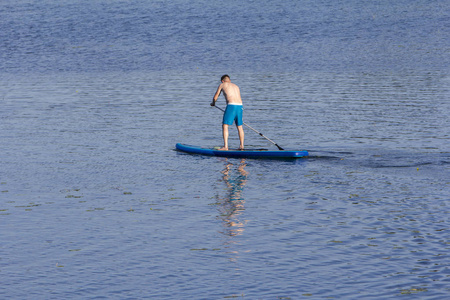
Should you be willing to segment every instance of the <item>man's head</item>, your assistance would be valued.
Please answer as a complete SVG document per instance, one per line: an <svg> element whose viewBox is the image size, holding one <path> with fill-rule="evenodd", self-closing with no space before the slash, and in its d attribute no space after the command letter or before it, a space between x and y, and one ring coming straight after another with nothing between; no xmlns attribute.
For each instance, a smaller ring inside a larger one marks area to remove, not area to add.
<svg viewBox="0 0 450 300"><path fill-rule="evenodd" d="M229 75L224 75L221 77L221 81L223 82L226 81L230 81L230 79Z"/></svg>

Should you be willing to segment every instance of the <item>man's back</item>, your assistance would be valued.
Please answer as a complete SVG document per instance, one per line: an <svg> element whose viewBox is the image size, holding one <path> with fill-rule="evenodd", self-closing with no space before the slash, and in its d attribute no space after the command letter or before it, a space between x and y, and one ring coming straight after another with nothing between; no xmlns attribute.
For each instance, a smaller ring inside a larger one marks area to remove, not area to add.
<svg viewBox="0 0 450 300"><path fill-rule="evenodd" d="M227 102L227 104L242 104L242 101L239 87L235 84L230 82L230 81L226 81L222 83L222 90L224 95Z"/></svg>

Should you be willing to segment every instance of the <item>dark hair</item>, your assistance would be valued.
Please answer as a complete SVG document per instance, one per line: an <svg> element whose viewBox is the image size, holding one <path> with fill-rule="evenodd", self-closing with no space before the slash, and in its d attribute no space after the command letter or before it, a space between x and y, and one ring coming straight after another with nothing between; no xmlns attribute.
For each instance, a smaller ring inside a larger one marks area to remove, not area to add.
<svg viewBox="0 0 450 300"><path fill-rule="evenodd" d="M222 81L226 78L229 78L230 79L229 75L225 75L227 74L223 75L221 78L221 82Z"/></svg>

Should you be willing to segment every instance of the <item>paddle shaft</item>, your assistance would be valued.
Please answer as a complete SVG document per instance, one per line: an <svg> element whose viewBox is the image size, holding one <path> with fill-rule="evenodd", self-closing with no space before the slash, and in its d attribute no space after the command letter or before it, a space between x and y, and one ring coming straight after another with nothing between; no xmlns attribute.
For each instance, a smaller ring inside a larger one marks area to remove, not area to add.
<svg viewBox="0 0 450 300"><path fill-rule="evenodd" d="M252 130L261 136L269 141L273 144L280 150L285 150L281 147L276 143L270 139L268 138L264 135L253 128L244 122L242 123ZM214 106L223 112L226 112L223 109L217 106Z"/></svg>

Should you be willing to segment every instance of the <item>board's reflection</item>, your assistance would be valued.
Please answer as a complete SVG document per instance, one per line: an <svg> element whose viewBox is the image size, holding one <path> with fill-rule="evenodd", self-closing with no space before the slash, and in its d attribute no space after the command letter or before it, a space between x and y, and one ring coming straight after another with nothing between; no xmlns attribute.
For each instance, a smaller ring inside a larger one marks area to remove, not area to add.
<svg viewBox="0 0 450 300"><path fill-rule="evenodd" d="M248 173L245 169L246 165L247 165L245 159L240 160L238 165L233 164L228 158L225 162L225 167L222 172L222 179L227 188L227 192L225 196L218 199L218 208L220 213L220 217L223 221L224 227L223 233L229 236L235 236L243 233L246 221L241 219L241 215L244 210L245 201L243 195L243 190L247 180Z"/></svg>

